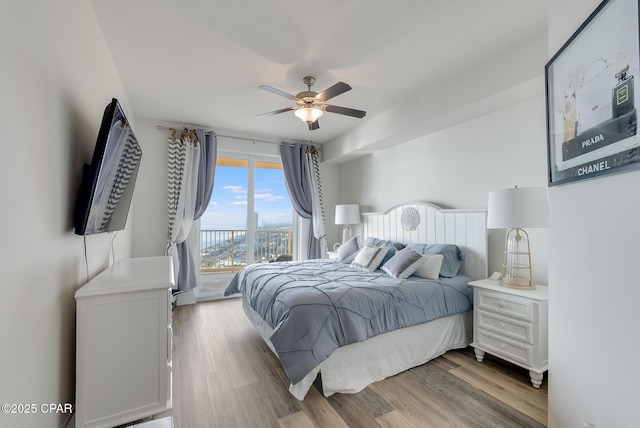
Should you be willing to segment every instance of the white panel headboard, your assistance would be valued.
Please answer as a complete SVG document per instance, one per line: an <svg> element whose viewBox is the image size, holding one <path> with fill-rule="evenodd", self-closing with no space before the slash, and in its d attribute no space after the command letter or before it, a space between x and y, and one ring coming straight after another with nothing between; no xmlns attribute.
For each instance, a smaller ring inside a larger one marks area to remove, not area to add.
<svg viewBox="0 0 640 428"><path fill-rule="evenodd" d="M487 277L488 261L486 218L486 211L478 210L443 209L433 204L421 202L407 202L395 206L381 213L364 213L364 237L373 237L407 243L435 244L440 243L456 244L463 250L465 258L460 272L474 279L482 279Z"/></svg>

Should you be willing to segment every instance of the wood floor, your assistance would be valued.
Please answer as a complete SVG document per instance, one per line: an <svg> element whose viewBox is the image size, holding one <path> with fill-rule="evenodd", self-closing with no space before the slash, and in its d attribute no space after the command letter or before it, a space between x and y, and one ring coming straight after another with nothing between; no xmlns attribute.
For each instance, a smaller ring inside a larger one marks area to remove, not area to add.
<svg viewBox="0 0 640 428"><path fill-rule="evenodd" d="M258 335L243 313L239 297L178 307L173 316L173 413L175 428L211 427L368 427L545 427L547 419L547 378L539 391L531 386L527 371L487 355L483 363L476 362L471 348L450 352L428 363L371 385L358 394L338 394L325 398L320 391L320 384L312 387L304 401L299 401L288 392L288 380L278 360Z"/></svg>

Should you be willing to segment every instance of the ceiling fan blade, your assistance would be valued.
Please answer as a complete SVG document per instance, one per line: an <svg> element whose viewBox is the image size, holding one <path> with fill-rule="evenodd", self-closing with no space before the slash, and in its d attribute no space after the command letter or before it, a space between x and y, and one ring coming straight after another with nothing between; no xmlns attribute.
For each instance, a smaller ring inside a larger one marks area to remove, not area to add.
<svg viewBox="0 0 640 428"><path fill-rule="evenodd" d="M343 82L339 82L334 85L316 95L316 99L324 102L334 97L339 95L352 89L351 86Z"/></svg>
<svg viewBox="0 0 640 428"><path fill-rule="evenodd" d="M285 112L290 111L295 109L295 107L287 107L289 108L284 108L282 109L264 113L256 115L256 117L267 116L269 116Z"/></svg>
<svg viewBox="0 0 640 428"><path fill-rule="evenodd" d="M310 131L313 130L319 129L319 123L317 119L316 121L308 123L308 127Z"/></svg>
<svg viewBox="0 0 640 428"><path fill-rule="evenodd" d="M267 91L280 96L281 96L295 101L299 99L293 95L287 93L278 89L265 85L260 85L259 88Z"/></svg>
<svg viewBox="0 0 640 428"><path fill-rule="evenodd" d="M359 110L331 105L324 105L326 111L333 113L341 114L359 118L363 118L366 114L366 111Z"/></svg>

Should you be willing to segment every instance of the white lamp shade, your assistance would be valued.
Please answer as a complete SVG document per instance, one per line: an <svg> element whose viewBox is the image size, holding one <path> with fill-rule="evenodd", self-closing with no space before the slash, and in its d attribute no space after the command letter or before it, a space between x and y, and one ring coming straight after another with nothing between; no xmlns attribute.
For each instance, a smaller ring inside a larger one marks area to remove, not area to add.
<svg viewBox="0 0 640 428"><path fill-rule="evenodd" d="M335 212L335 224L339 225L354 224L358 224L361 222L360 215L359 205L355 204L347 204L345 205L337 205Z"/></svg>
<svg viewBox="0 0 640 428"><path fill-rule="evenodd" d="M489 193L488 206L487 228L492 229L529 228L543 228L547 227L547 195L546 188L539 187L531 188L520 188L516 188L493 191Z"/></svg>
<svg viewBox="0 0 640 428"><path fill-rule="evenodd" d="M299 108L293 113L303 121L308 123L312 123L322 116L324 112L322 109L316 108Z"/></svg>

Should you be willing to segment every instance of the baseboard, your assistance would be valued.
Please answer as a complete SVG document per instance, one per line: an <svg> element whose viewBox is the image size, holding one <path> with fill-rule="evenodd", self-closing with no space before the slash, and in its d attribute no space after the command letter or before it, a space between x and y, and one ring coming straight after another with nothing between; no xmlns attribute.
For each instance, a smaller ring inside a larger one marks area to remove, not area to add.
<svg viewBox="0 0 640 428"><path fill-rule="evenodd" d="M184 305L195 304L196 302L196 297L194 289L178 294L177 305L180 306Z"/></svg>

